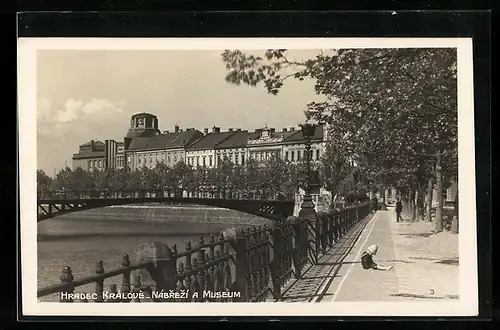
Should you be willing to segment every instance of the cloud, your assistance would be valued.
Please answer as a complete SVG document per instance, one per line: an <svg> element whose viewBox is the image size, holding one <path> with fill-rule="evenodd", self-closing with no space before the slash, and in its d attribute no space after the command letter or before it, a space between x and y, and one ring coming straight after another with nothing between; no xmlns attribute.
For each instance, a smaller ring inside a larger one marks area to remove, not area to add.
<svg viewBox="0 0 500 330"><path fill-rule="evenodd" d="M129 121L129 115L124 111L126 103L122 100L116 101L105 99L93 98L89 100L81 100L70 98L58 105L49 98L39 98L37 112L38 165L40 169L52 171L54 167L59 168L63 167L66 161L71 165L72 154L78 152L78 146L93 139L121 139L126 132Z"/></svg>
<svg viewBox="0 0 500 330"><path fill-rule="evenodd" d="M62 107L55 108L51 99L43 98L39 98L38 101L37 118L40 124L47 124L68 123L83 120L88 120L97 117L101 118L112 117L123 114L123 107L126 103L122 100L114 102L110 100L94 98L87 102L71 98L65 101Z"/></svg>

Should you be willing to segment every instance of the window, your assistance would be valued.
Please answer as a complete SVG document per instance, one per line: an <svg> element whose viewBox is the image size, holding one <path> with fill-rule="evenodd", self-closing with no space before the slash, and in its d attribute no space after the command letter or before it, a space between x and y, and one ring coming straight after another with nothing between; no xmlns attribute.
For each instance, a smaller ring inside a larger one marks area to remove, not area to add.
<svg viewBox="0 0 500 330"><path fill-rule="evenodd" d="M102 160L99 160L98 165L99 168L102 168Z"/></svg>
<svg viewBox="0 0 500 330"><path fill-rule="evenodd" d="M299 161L301 158L301 152L299 149L297 152L297 160Z"/></svg>
<svg viewBox="0 0 500 330"><path fill-rule="evenodd" d="M209 165L211 168L212 164L212 157L210 154L209 159Z"/></svg>
<svg viewBox="0 0 500 330"><path fill-rule="evenodd" d="M288 160L288 151L286 151L284 155L284 159L287 160Z"/></svg>
<svg viewBox="0 0 500 330"><path fill-rule="evenodd" d="M241 165L245 165L245 155L243 154L241 154Z"/></svg>
<svg viewBox="0 0 500 330"><path fill-rule="evenodd" d="M127 163L131 163L131 157L129 156L127 156Z"/></svg>
<svg viewBox="0 0 500 330"><path fill-rule="evenodd" d="M237 154L235 154L235 164L238 165L239 159L239 155Z"/></svg>
<svg viewBox="0 0 500 330"><path fill-rule="evenodd" d="M141 158L142 157L138 156L138 164L141 164Z"/></svg>
<svg viewBox="0 0 500 330"><path fill-rule="evenodd" d="M313 158L313 150L310 150L309 153L309 159L312 160Z"/></svg>
<svg viewBox="0 0 500 330"><path fill-rule="evenodd" d="M150 163L153 163L153 158L151 154L150 153L149 158Z"/></svg>
<svg viewBox="0 0 500 330"><path fill-rule="evenodd" d="M177 160L177 153L174 153L173 159L175 163Z"/></svg>
<svg viewBox="0 0 500 330"><path fill-rule="evenodd" d="M316 151L316 160L319 160L320 158L320 151L318 148Z"/></svg>
<svg viewBox="0 0 500 330"><path fill-rule="evenodd" d="M167 155L168 162L170 163L171 161L171 157L169 152Z"/></svg>
<svg viewBox="0 0 500 330"><path fill-rule="evenodd" d="M88 163L88 167L89 169L92 168L92 160L89 160Z"/></svg>
<svg viewBox="0 0 500 330"><path fill-rule="evenodd" d="M295 157L295 152L293 151L291 151L291 160L294 161L295 159L295 158L294 155Z"/></svg>
<svg viewBox="0 0 500 330"><path fill-rule="evenodd" d="M204 155L202 158L202 162L203 166L206 166L206 158Z"/></svg>

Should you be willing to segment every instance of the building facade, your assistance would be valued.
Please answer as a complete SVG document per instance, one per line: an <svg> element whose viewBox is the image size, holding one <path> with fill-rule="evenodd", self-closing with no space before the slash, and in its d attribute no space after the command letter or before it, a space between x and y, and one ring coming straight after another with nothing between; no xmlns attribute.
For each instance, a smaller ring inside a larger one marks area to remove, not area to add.
<svg viewBox="0 0 500 330"><path fill-rule="evenodd" d="M79 146L79 152L73 155L72 159L73 163L73 169L80 168L86 171L99 170L104 170L106 167L106 163L107 163L105 143L101 141L96 141L92 140L86 143Z"/></svg>
<svg viewBox="0 0 500 330"><path fill-rule="evenodd" d="M277 131L273 128L264 127L251 132L244 130L230 128L226 131L221 131L220 127L213 126L211 130L205 128L202 132L193 128L182 129L176 124L173 131L160 132L158 126L159 122L155 115L147 113L139 113L131 116L130 127L122 142L113 140L93 141L81 145L78 153L73 155L73 168L81 167L86 170L97 169L120 169L127 168L134 170L145 167L153 168L159 163L163 163L169 166L173 166L181 161L194 167L203 166L210 168L216 167L226 158L236 165L243 165L250 159L264 161L276 156L290 162L300 162L305 156L305 140L300 128L290 127ZM317 162L324 154L327 130L324 125L318 125L311 140L311 159Z"/></svg>

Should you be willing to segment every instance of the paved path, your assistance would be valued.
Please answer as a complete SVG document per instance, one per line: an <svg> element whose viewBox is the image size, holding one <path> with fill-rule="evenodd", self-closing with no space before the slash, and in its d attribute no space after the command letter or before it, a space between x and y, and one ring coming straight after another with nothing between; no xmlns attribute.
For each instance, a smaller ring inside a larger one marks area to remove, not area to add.
<svg viewBox="0 0 500 330"><path fill-rule="evenodd" d="M338 279L333 281L331 286L327 289L329 298L321 301L393 301L458 299L459 282L458 277L458 258L452 258L439 254L429 254L425 249L425 245L430 243L428 239L432 227L432 223L420 223L396 222L394 213L390 211L378 211L376 215L368 225L338 274ZM381 265L395 265L392 271L363 270L360 264L360 255L370 244L379 244L379 250L374 260ZM452 235L447 232L442 235ZM453 244L459 244L456 240Z"/></svg>
<svg viewBox="0 0 500 330"><path fill-rule="evenodd" d="M321 259L318 265L313 266L306 272L301 280L296 281L284 295L284 302L315 302L350 301L393 301L458 299L459 283L457 237L445 232L431 237L432 223L420 222L412 223L404 222L396 223L394 211L378 211L374 216L363 221L337 243L335 247ZM360 256L371 244L379 244L379 250L374 260L381 265L395 265L391 271L363 270L360 264Z"/></svg>
<svg viewBox="0 0 500 330"><path fill-rule="evenodd" d="M314 265L307 269L302 278L292 283L283 293L283 302L311 302L321 300L326 293L326 289L330 284L336 273L340 268L343 261L352 249L355 244L372 217L371 215L358 223L352 230L339 240L329 252L319 259L318 264Z"/></svg>

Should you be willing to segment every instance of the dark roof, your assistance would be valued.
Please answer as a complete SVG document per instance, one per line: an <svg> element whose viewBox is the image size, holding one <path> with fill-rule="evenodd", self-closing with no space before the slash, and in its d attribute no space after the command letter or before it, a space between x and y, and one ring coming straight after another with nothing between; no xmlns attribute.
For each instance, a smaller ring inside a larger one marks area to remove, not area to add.
<svg viewBox="0 0 500 330"><path fill-rule="evenodd" d="M155 149L176 148L180 148L184 147L190 143L197 138L203 135L202 133L196 130L187 131L167 133L157 135L149 137L141 137L133 138L128 149L129 150L151 150Z"/></svg>
<svg viewBox="0 0 500 330"><path fill-rule="evenodd" d="M187 148L189 150L196 150L213 149L219 144L229 137L236 133L235 131L231 132L211 133L206 134L202 137L196 141Z"/></svg>
<svg viewBox="0 0 500 330"><path fill-rule="evenodd" d="M283 142L285 143L289 143L301 142L305 141L303 134L301 130L298 130L293 132L297 134L293 134L287 137ZM324 127L322 126L317 126L315 130L314 134L311 140L314 141L322 140L323 138L323 133Z"/></svg>
<svg viewBox="0 0 500 330"><path fill-rule="evenodd" d="M244 147L247 145L248 139L249 134L248 131L237 131L232 133L235 133L215 146L215 149L222 149L234 147L236 148L240 147Z"/></svg>
<svg viewBox="0 0 500 330"><path fill-rule="evenodd" d="M106 156L104 151L95 151L93 152L88 152L78 153L73 155L72 159L81 159L94 158L98 158Z"/></svg>
<svg viewBox="0 0 500 330"><path fill-rule="evenodd" d="M290 131L286 130L288 131L276 131L272 133L269 130L269 136L273 138L277 138L283 136L284 136L285 139L292 135L296 134L298 131L299 130L291 131ZM256 131L258 132L253 132L249 133L248 139L251 140L259 139L262 133L262 131Z"/></svg>
<svg viewBox="0 0 500 330"><path fill-rule="evenodd" d="M103 147L104 145L105 144L101 141L97 140L98 141L94 141L94 146L97 147L102 145ZM86 143L79 146L80 147L90 147L92 145L92 141L90 141Z"/></svg>
<svg viewBox="0 0 500 330"><path fill-rule="evenodd" d="M140 116L149 116L156 117L156 115L149 113L143 112L141 113L137 113L131 116L133 117L130 118L134 118Z"/></svg>
<svg viewBox="0 0 500 330"><path fill-rule="evenodd" d="M203 133L198 130L188 130L181 132L181 133L178 138L175 139L169 146L170 148L181 147L185 147L191 144L196 141L200 138L203 137Z"/></svg>

